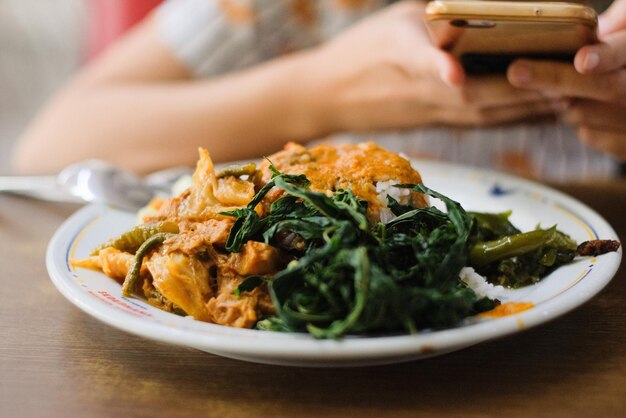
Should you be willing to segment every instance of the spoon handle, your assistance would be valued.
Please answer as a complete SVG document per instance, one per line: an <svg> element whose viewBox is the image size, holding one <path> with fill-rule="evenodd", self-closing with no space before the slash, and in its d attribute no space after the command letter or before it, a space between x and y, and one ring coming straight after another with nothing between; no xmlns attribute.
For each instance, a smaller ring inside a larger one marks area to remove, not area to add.
<svg viewBox="0 0 626 418"><path fill-rule="evenodd" d="M73 196L59 186L56 176L0 176L0 193L12 193L37 199L46 201L76 203L81 203L81 200Z"/></svg>
<svg viewBox="0 0 626 418"><path fill-rule="evenodd" d="M55 176L0 176L0 192L25 192L48 191L57 188L57 180Z"/></svg>

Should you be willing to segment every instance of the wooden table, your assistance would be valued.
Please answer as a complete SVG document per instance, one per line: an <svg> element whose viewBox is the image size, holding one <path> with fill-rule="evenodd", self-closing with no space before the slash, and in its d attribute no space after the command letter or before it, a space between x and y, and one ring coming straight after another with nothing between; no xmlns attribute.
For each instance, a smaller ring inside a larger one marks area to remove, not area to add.
<svg viewBox="0 0 626 418"><path fill-rule="evenodd" d="M146 340L112 328L88 316L64 299L49 280L44 260L47 243L54 231L78 206L46 203L0 194L0 322L0 417L199 416L312 416L437 416L610 417L625 416L626 406L626 269L622 266L613 281L594 299L567 315L539 327L515 335L431 359L387 366L340 369L311 369L261 365L222 358L195 350ZM559 187L592 207L605 217L618 232L622 242L626 242L626 183Z"/></svg>

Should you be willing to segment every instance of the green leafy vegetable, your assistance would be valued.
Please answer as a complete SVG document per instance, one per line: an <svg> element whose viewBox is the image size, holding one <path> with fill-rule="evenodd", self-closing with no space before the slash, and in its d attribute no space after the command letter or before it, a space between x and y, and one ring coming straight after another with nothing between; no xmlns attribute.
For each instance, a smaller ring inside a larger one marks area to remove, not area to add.
<svg viewBox="0 0 626 418"><path fill-rule="evenodd" d="M253 290L263 283L266 280L261 276L257 275L253 275L248 277L242 282L239 285L235 290L234 294L237 296L241 295L241 293L245 292L249 292Z"/></svg>
<svg viewBox="0 0 626 418"><path fill-rule="evenodd" d="M504 236L516 234L522 232L514 226L509 220L512 213L511 211L500 213L467 212L475 219L474 229L472 230L471 242L481 242L494 240Z"/></svg>
<svg viewBox="0 0 626 418"><path fill-rule="evenodd" d="M543 277L562 265L571 262L576 255L577 243L568 236L553 227L548 229L537 229L532 231L510 235L491 241L476 243L470 248L470 263L481 274L485 276L492 282L514 288L523 286L538 282Z"/></svg>
<svg viewBox="0 0 626 418"><path fill-rule="evenodd" d="M475 311L479 299L458 278L459 270L467 264L468 240L473 220L458 203L422 185L399 185L441 199L447 207L447 214L435 208L418 208L402 205L390 198L390 208L401 215L386 225L378 224L371 228L367 221L367 203L348 190L341 190L330 196L309 190L307 181L302 178L275 173L271 184L285 191L285 196L273 203L269 214L262 218L250 213L269 188L263 188L247 208L228 213L237 217L228 241L233 249L239 248L248 240L253 239L266 242L289 251L295 250L282 244L285 231L298 237L304 244L297 258L270 280L269 289L277 312L276 317L265 319L258 324L258 328L288 331L306 331L319 338L338 338L346 334L381 332L415 332L420 329L453 326ZM494 305L481 301L484 310Z"/></svg>

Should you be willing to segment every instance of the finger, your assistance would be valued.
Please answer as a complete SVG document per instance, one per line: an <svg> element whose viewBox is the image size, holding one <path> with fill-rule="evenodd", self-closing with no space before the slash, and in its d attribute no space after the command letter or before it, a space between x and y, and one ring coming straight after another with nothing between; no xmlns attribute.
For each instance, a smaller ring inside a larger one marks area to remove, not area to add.
<svg viewBox="0 0 626 418"><path fill-rule="evenodd" d="M404 43L402 49L403 55L400 59L408 60L410 70L414 77L420 77L426 74L441 80L449 86L456 87L463 84L465 75L462 65L456 57L434 45L425 26L424 13L425 3L404 1L387 7L387 12L390 16L395 14L405 20L406 25L395 25L395 30L405 31L399 35L397 39L402 39Z"/></svg>
<svg viewBox="0 0 626 418"><path fill-rule="evenodd" d="M441 80L448 86L454 88L459 88L464 84L466 79L464 70L459 60L450 54L429 44L422 49L419 54L412 54L411 69L411 74L415 79L422 80L426 77L431 80L433 78Z"/></svg>
<svg viewBox="0 0 626 418"><path fill-rule="evenodd" d="M584 144L599 151L613 155L622 161L626 161L626 134L623 132L607 130L602 130L586 126L581 126L577 132L579 137Z"/></svg>
<svg viewBox="0 0 626 418"><path fill-rule="evenodd" d="M434 45L426 29L424 21L424 5L420 2L403 2L397 4L396 9L404 8L404 18L408 19L410 24L405 27L412 29L413 33L402 37L406 42L403 49L405 55L411 62L411 66L416 77L422 76L426 74L439 79L449 86L454 87L461 86L465 80L465 72L459 60L451 54L441 49ZM421 49L417 49L421 44Z"/></svg>
<svg viewBox="0 0 626 418"><path fill-rule="evenodd" d="M626 103L626 70L620 70L607 73L583 75L577 72L572 64L549 61L518 60L509 66L507 76L512 85L522 88L542 91L549 95L559 96L557 95L584 98L622 103Z"/></svg>
<svg viewBox="0 0 626 418"><path fill-rule="evenodd" d="M440 79L449 86L454 87L461 87L465 82L466 78L464 70L459 60L446 52L442 51L435 56L437 62L437 66L439 69L439 75Z"/></svg>
<svg viewBox="0 0 626 418"><path fill-rule="evenodd" d="M602 43L583 47L577 53L574 60L574 65L578 72L582 74L598 73L612 71L626 66L626 30L607 36Z"/></svg>
<svg viewBox="0 0 626 418"><path fill-rule="evenodd" d="M554 111L551 104L546 101L539 101L513 105L479 109L460 107L456 108L442 107L432 108L433 116L438 123L443 123L455 125L480 126L486 126L531 119L536 118L543 118L554 115Z"/></svg>
<svg viewBox="0 0 626 418"><path fill-rule="evenodd" d="M599 17L599 34L601 38L616 31L626 29L626 21L623 16L626 16L626 2L617 0L602 14Z"/></svg>
<svg viewBox="0 0 626 418"><path fill-rule="evenodd" d="M480 108L505 106L545 100L545 97L541 93L531 90L524 90L513 87L504 76L485 76L483 77L468 77L462 87L454 89L449 89L437 97L438 101L444 98L453 106L462 106Z"/></svg>
<svg viewBox="0 0 626 418"><path fill-rule="evenodd" d="M561 117L568 123L575 126L587 126L600 129L619 130L626 132L626 108L625 106L602 103L590 100L575 100L562 112Z"/></svg>

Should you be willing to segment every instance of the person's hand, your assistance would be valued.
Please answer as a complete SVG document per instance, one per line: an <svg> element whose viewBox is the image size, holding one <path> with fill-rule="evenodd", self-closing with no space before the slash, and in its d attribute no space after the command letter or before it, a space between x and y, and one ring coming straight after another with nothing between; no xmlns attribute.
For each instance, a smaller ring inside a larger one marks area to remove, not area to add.
<svg viewBox="0 0 626 418"><path fill-rule="evenodd" d="M386 129L407 128L425 124L480 125L495 124L553 112L549 102L540 93L513 88L505 77L466 78L460 63L450 54L434 46L431 42L423 22L423 4L412 0L393 5L371 16L310 53L308 66L302 80L315 93L311 101L323 115L322 120L330 123L328 131L364 131Z"/></svg>
<svg viewBox="0 0 626 418"><path fill-rule="evenodd" d="M626 0L615 0L611 6L602 14L599 17L599 33L601 39L611 34L622 30L626 30Z"/></svg>
<svg viewBox="0 0 626 418"><path fill-rule="evenodd" d="M562 118L577 129L578 136L587 145L626 161L626 0L618 0L600 17L600 35L601 43L583 47L576 54L574 64L540 61L518 60L508 68L508 78L514 86L541 92L549 97L567 97L571 98L561 110Z"/></svg>

